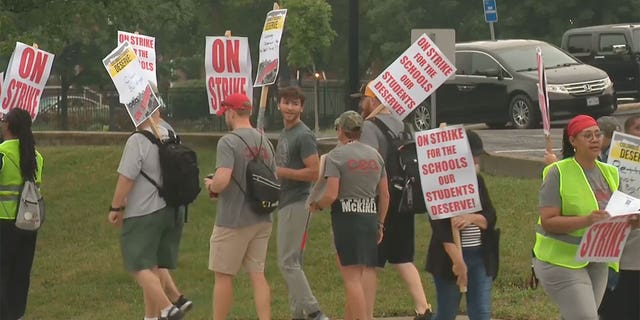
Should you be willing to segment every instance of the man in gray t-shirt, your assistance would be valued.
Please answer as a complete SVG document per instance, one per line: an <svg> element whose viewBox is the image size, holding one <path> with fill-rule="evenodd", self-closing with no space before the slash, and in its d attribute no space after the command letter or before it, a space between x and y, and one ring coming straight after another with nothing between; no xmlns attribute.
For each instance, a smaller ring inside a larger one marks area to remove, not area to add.
<svg viewBox="0 0 640 320"><path fill-rule="evenodd" d="M387 261L394 266L407 286L414 302L417 314L416 319L429 319L431 312L422 284L419 273L413 262L415 251L415 235L414 215L397 213L400 199L399 193L393 192L394 188L390 188L390 201L388 213L384 223L385 235L382 242L378 244L378 267L383 268ZM386 163L389 156L396 156L393 152L389 153L390 142L377 125L371 120L376 117L391 131L397 134L406 129L403 122L392 115L386 107L379 109L377 114L372 114L381 103L369 87L371 82L359 94L353 95L361 98L360 104L363 117L368 120L364 122L360 141L378 150ZM375 299L375 292L368 298Z"/></svg>
<svg viewBox="0 0 640 320"><path fill-rule="evenodd" d="M307 126L301 121L300 117L304 107L304 94L300 88L294 87L286 87L279 90L279 101L278 108L282 114L284 128L279 138L276 151L277 175L281 182L281 188L279 201L277 233L278 265L287 285L289 296L289 301L293 319L328 319L321 311L318 301L313 295L305 274L302 268L302 259L304 247L304 236L307 231L310 215L305 206L305 201L309 195L311 182L317 179L319 167L319 159L315 136Z"/></svg>
<svg viewBox="0 0 640 320"><path fill-rule="evenodd" d="M233 132L223 136L217 143L216 170L213 177L204 179L205 185L211 196L218 199L215 223L210 241L209 269L215 273L213 319L225 319L232 303L227 297L232 296L233 278L242 267L250 275L256 299L256 310L259 319L268 319L270 315L270 289L264 274L264 268L271 229L271 217L267 214L257 214L251 207L246 194L246 169L248 162L257 156L275 173L275 162L273 149L268 139L251 126L250 118L252 107L251 102L246 95L237 93L227 96L221 104L218 116L224 115L227 124Z"/></svg>
<svg viewBox="0 0 640 320"><path fill-rule="evenodd" d="M132 134L127 140L118 169L119 176L109 214L109 220L113 225L122 226L121 239L121 248L125 269L132 274L143 290L145 298L145 318L182 319L183 311L171 301L192 304L181 296L166 269L174 269L177 264L177 255L183 224L183 210L168 207L165 201L159 194L158 188L147 178L142 175L143 172L156 183L162 184L158 147L142 134ZM152 131L151 127L155 126L160 139L168 138L168 128L156 125L161 120L158 110L151 117L140 125L137 130ZM169 297L161 284L166 283L170 279Z"/></svg>

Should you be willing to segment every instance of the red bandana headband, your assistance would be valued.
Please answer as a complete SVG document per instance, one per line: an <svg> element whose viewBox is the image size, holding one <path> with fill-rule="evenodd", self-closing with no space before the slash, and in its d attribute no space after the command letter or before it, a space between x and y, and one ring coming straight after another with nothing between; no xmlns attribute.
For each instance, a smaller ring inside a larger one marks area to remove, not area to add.
<svg viewBox="0 0 640 320"><path fill-rule="evenodd" d="M590 127L598 125L595 119L590 116L586 115L578 115L569 121L567 128L567 136L574 136L583 130Z"/></svg>

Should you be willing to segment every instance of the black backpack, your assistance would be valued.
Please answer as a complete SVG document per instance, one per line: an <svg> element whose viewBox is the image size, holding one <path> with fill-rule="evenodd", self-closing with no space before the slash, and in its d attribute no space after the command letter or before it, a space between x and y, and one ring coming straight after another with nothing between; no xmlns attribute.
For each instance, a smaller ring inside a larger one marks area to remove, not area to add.
<svg viewBox="0 0 640 320"><path fill-rule="evenodd" d="M398 213L409 214L419 214L426 213L427 211L421 184L419 166L417 156L417 149L411 133L406 124L404 130L396 135L382 120L374 117L371 121L379 128L386 138L388 143L387 154L385 158L385 168L387 175L389 185L390 201L390 210L397 210Z"/></svg>
<svg viewBox="0 0 640 320"><path fill-rule="evenodd" d="M194 201L200 192L199 170L198 166L196 153L188 147L182 144L179 138L170 129L168 139L161 142L156 138L154 134L146 130L134 131L147 137L150 141L158 146L162 180L162 187L142 170L141 174L155 186L159 191L160 196L163 197L168 205L176 208L180 206L186 206Z"/></svg>
<svg viewBox="0 0 640 320"><path fill-rule="evenodd" d="M261 135L260 145L255 154L253 150L241 136L232 132L232 134L238 137L246 146L253 157L247 164L245 173L246 179L246 190L243 189L240 184L232 174L232 178L249 201L250 206L255 213L263 215L272 213L277 208L279 200L280 187L274 171L265 163L259 155L261 151L264 137ZM274 152L271 144L267 142L273 154Z"/></svg>

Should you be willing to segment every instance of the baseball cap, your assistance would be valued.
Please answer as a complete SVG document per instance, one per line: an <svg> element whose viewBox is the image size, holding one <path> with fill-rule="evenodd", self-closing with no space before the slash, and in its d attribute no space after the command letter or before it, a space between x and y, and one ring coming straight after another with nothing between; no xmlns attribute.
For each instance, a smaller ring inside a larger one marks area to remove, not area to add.
<svg viewBox="0 0 640 320"><path fill-rule="evenodd" d="M373 81L369 81L366 85L362 85L362 86L359 92L351 94L350 97L354 98L371 97L376 98L376 97L371 88Z"/></svg>
<svg viewBox="0 0 640 320"><path fill-rule="evenodd" d="M481 137L474 131L470 130L466 130L467 137L469 142L470 148L473 156L479 156L485 154L486 154L486 152L483 148L483 143Z"/></svg>
<svg viewBox="0 0 640 320"><path fill-rule="evenodd" d="M219 116L223 115L227 110L252 110L252 106L251 101L246 95L240 93L236 93L228 96L221 102L221 106L216 115Z"/></svg>
<svg viewBox="0 0 640 320"><path fill-rule="evenodd" d="M363 125L364 121L360 114L354 111L350 110L343 113L336 119L334 123L336 128L340 127L343 131L350 132L361 130Z"/></svg>

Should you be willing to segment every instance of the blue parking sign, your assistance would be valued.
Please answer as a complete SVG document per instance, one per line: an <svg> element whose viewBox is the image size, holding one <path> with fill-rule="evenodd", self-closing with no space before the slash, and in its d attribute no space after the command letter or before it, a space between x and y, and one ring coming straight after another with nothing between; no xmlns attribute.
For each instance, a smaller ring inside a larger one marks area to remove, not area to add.
<svg viewBox="0 0 640 320"><path fill-rule="evenodd" d="M485 20L488 24L489 23L497 22L498 19L496 1L494 0L483 0L484 12Z"/></svg>

